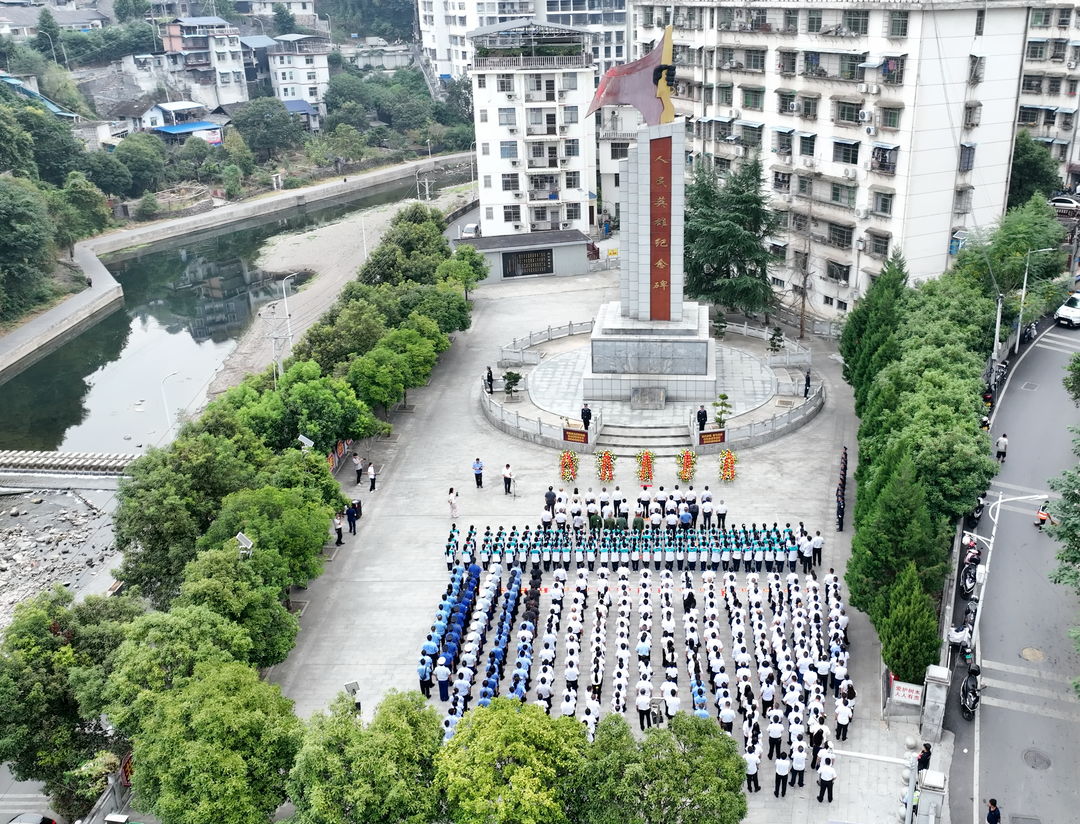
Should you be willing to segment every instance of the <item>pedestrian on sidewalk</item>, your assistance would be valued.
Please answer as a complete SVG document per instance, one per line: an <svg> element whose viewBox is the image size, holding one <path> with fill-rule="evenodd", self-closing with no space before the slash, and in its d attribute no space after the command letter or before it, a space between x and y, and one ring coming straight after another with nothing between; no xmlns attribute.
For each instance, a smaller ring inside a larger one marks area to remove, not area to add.
<svg viewBox="0 0 1080 824"><path fill-rule="evenodd" d="M847 700L843 699L836 709L835 715L837 723L836 730L836 737L838 741L847 741L848 728L853 714Z"/></svg>
<svg viewBox="0 0 1080 824"><path fill-rule="evenodd" d="M584 403L580 415L584 428L588 432L592 416L592 412L589 408L588 403Z"/></svg>
<svg viewBox="0 0 1080 824"><path fill-rule="evenodd" d="M420 690L423 696L430 699L431 697L432 675L433 669L430 658L426 655L422 655L417 669L419 681Z"/></svg>
<svg viewBox="0 0 1080 824"><path fill-rule="evenodd" d="M812 541L812 562L813 566L820 566L822 563L824 538L823 540L820 531L816 531L814 539Z"/></svg>
<svg viewBox="0 0 1080 824"><path fill-rule="evenodd" d="M750 747L746 752L743 757L746 763L747 792L760 792L760 785L758 775L758 769L761 758L757 751L754 747Z"/></svg>
<svg viewBox="0 0 1080 824"><path fill-rule="evenodd" d="M459 517L458 504L458 493L455 492L454 488L449 488L448 501L450 509L451 518L455 520Z"/></svg>
<svg viewBox="0 0 1080 824"><path fill-rule="evenodd" d="M485 378L488 394L491 395L493 394L493 379L494 381L492 370L488 365Z"/></svg>
<svg viewBox="0 0 1080 824"><path fill-rule="evenodd" d="M507 495L511 494L511 485L513 477L509 463L507 463L503 472L504 488L504 494Z"/></svg>
<svg viewBox="0 0 1080 824"><path fill-rule="evenodd" d="M726 519L728 510L723 499L722 498L715 507L715 514L717 518L717 524L720 530L726 530Z"/></svg>
<svg viewBox="0 0 1080 824"><path fill-rule="evenodd" d="M786 797L786 792L788 785L788 777L791 771L792 763L788 758L787 751L780 753L774 765L775 771L774 797Z"/></svg>
<svg viewBox="0 0 1080 824"><path fill-rule="evenodd" d="M705 409L704 405L700 405L699 409L696 415L697 422L699 427L699 431L703 431L708 421L708 414Z"/></svg>
<svg viewBox="0 0 1080 824"><path fill-rule="evenodd" d="M1008 444L1007 434L1003 433L997 440L995 444L996 452L996 460L1003 464L1005 461Z"/></svg>
<svg viewBox="0 0 1080 824"><path fill-rule="evenodd" d="M477 489L483 489L483 464L478 456L472 466L474 474L476 486Z"/></svg>
<svg viewBox="0 0 1080 824"><path fill-rule="evenodd" d="M376 491L376 473L373 462L369 462L367 470L368 479L370 484L369 488L369 492L373 492Z"/></svg>
<svg viewBox="0 0 1080 824"><path fill-rule="evenodd" d="M808 368L805 375L804 392L804 399L808 398L810 392L811 372L809 368Z"/></svg>
<svg viewBox="0 0 1080 824"><path fill-rule="evenodd" d="M352 500L352 504L356 514L358 520L362 518L362 506L361 502L358 498Z"/></svg>
<svg viewBox="0 0 1080 824"><path fill-rule="evenodd" d="M351 502L349 506L345 511L346 517L348 524L349 533L355 535L356 533L356 522L357 516L355 507Z"/></svg>
<svg viewBox="0 0 1080 824"><path fill-rule="evenodd" d="M437 681L439 688L440 701L445 702L449 700L449 691L451 671L446 665L446 657L440 657L433 671L434 676Z"/></svg>
<svg viewBox="0 0 1080 824"><path fill-rule="evenodd" d="M986 817L987 824L1000 824L1001 814L997 806L997 800L994 798L990 798L988 804L988 811Z"/></svg>
<svg viewBox="0 0 1080 824"><path fill-rule="evenodd" d="M924 743L922 750L919 754L917 764L917 772L922 772L928 769L930 764L932 749L930 743Z"/></svg>
<svg viewBox="0 0 1080 824"><path fill-rule="evenodd" d="M843 488L838 488L836 496L836 504L837 532L843 532L843 528L845 508L845 502Z"/></svg>
<svg viewBox="0 0 1080 824"><path fill-rule="evenodd" d="M832 804L833 798L833 787L837 774L832 762L832 758L827 757L822 760L822 765L818 768L819 792L817 800L821 804L826 794L828 795L828 802Z"/></svg>
<svg viewBox="0 0 1080 824"><path fill-rule="evenodd" d="M333 526L336 533L336 540L335 545L340 547L343 543L343 524L342 513L339 512L335 514L333 521Z"/></svg>
<svg viewBox="0 0 1080 824"><path fill-rule="evenodd" d="M358 453L354 452L352 455L352 461L356 475L356 485L360 484L362 480L363 464L363 459L358 456Z"/></svg>

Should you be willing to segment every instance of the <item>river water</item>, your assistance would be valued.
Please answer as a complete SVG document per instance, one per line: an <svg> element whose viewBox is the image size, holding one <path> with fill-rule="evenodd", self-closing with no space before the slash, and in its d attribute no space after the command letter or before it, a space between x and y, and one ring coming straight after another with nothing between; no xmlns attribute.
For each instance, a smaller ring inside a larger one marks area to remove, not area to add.
<svg viewBox="0 0 1080 824"><path fill-rule="evenodd" d="M21 373L0 387L0 449L105 452L138 452L169 440L169 414L196 409L202 402L211 379L257 315L260 307L281 296L281 273L267 273L254 264L265 243L276 236L324 225L356 211L417 196L415 183L408 181L381 187L346 203L299 211L261 223L249 222L116 254L102 259L124 289L124 307ZM469 180L468 171L440 173L434 190ZM290 293L298 286L296 277L289 281Z"/></svg>

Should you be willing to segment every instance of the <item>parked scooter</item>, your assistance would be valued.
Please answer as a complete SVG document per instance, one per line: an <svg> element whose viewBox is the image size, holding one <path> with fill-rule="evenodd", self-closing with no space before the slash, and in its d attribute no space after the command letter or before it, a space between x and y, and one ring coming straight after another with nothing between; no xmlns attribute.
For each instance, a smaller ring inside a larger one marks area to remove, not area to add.
<svg viewBox="0 0 1080 824"><path fill-rule="evenodd" d="M1038 327L1037 321L1033 321L1025 327L1021 334L1021 343L1028 343L1034 340L1037 335Z"/></svg>
<svg viewBox="0 0 1080 824"><path fill-rule="evenodd" d="M971 598L974 594L977 583L977 562L965 564L961 571L960 580L960 586L961 592L964 598Z"/></svg>
<svg viewBox="0 0 1080 824"><path fill-rule="evenodd" d="M981 494L978 499L975 506L972 511L965 516L965 528L969 530L973 530L977 527L985 509L985 494Z"/></svg>
<svg viewBox="0 0 1080 824"><path fill-rule="evenodd" d="M972 719L980 703L981 691L978 678L981 672L979 665L971 665L968 669L968 673L961 686L960 699L962 714L967 721Z"/></svg>

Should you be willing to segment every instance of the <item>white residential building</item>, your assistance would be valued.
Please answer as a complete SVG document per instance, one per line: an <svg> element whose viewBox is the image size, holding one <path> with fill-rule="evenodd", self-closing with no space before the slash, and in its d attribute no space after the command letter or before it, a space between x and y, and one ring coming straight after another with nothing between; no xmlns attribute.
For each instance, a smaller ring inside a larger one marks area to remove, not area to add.
<svg viewBox="0 0 1080 824"><path fill-rule="evenodd" d="M612 222L612 228L620 226L620 193L623 185L619 165L620 161L628 158L630 152L636 145L638 128L643 124L640 115L635 108L628 106L604 106L597 114L600 120L597 131L599 140L597 160L601 202L601 226L606 222Z"/></svg>
<svg viewBox="0 0 1080 824"><path fill-rule="evenodd" d="M595 219L596 139L594 118L585 116L593 96L594 60L588 47L589 33L579 29L532 20L484 27L469 33L470 40L485 56L475 58L469 73L472 80L482 234L486 238L512 234L575 230L587 234Z"/></svg>
<svg viewBox="0 0 1080 824"><path fill-rule="evenodd" d="M784 213L785 230L772 244L779 262L772 280L786 304L803 305L812 315L831 316L844 312L867 289L891 250L901 248L914 281L936 276L950 265L950 247L970 229L989 226L1005 211L1018 88L1027 31L1027 6L1005 0L984 6L965 2L883 4L857 1L807 4L749 1L702 4L671 6L635 5L636 60L658 42L667 23L673 23L677 73L675 111L687 118L687 155L711 165L721 174L752 152L760 152L774 207Z"/></svg>
<svg viewBox="0 0 1080 824"><path fill-rule="evenodd" d="M323 118L326 114L324 98L329 82L328 55L331 49L329 41L319 36L295 34L287 34L275 38L276 45L267 48L267 53L274 95L287 103L294 101L304 101L316 109Z"/></svg>

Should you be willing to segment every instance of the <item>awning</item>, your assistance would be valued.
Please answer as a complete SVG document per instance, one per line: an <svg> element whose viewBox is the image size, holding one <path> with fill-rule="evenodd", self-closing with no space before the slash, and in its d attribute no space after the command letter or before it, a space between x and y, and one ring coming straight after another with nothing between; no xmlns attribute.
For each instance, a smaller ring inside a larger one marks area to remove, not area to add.
<svg viewBox="0 0 1080 824"><path fill-rule="evenodd" d="M880 237L891 238L892 236L891 232L879 229L875 227L875 228L866 230L868 234L872 234Z"/></svg>
<svg viewBox="0 0 1080 824"><path fill-rule="evenodd" d="M1036 77L1041 78L1045 76L1045 72L1036 70L1034 71L1026 71L1023 73L1023 77Z"/></svg>
<svg viewBox="0 0 1080 824"><path fill-rule="evenodd" d="M1035 142L1041 142L1045 144L1054 144L1054 138L1044 137L1035 137L1031 139Z"/></svg>
<svg viewBox="0 0 1080 824"><path fill-rule="evenodd" d="M797 94L797 90L793 89L785 88L779 88L774 91L778 94L787 94L792 95Z"/></svg>
<svg viewBox="0 0 1080 824"><path fill-rule="evenodd" d="M197 122L155 127L152 130L173 135L179 134L189 134L196 131L209 130L213 130L221 128L217 124L207 121L199 121Z"/></svg>
<svg viewBox="0 0 1080 824"><path fill-rule="evenodd" d="M716 116L711 119L716 122L729 123L733 122L734 118L726 116Z"/></svg>
<svg viewBox="0 0 1080 824"><path fill-rule="evenodd" d="M1059 107L1058 112L1062 114L1075 114L1076 110L1075 106L1074 108Z"/></svg>
<svg viewBox="0 0 1080 824"><path fill-rule="evenodd" d="M1073 47L1080 46L1080 40L1070 40L1072 41L1068 41L1068 46Z"/></svg>
<svg viewBox="0 0 1080 824"><path fill-rule="evenodd" d="M798 94L800 98L817 99L821 97L821 94L816 92L800 91Z"/></svg>
<svg viewBox="0 0 1080 824"><path fill-rule="evenodd" d="M785 247L788 245L788 241L780 240L775 239L770 237L763 237L763 245L770 246L768 245L773 245Z"/></svg>
<svg viewBox="0 0 1080 824"><path fill-rule="evenodd" d="M1027 42L1032 43L1045 43L1049 42L1049 38L1028 38Z"/></svg>
<svg viewBox="0 0 1080 824"><path fill-rule="evenodd" d="M772 129L775 132L786 134L791 134L795 131L793 127L781 126L773 126Z"/></svg>
<svg viewBox="0 0 1080 824"><path fill-rule="evenodd" d="M905 108L905 103L900 101L892 101L880 100L876 105L878 109L901 109Z"/></svg>
<svg viewBox="0 0 1080 824"><path fill-rule="evenodd" d="M896 190L893 188L880 185L873 185L869 187L869 191L873 192L894 195Z"/></svg>
<svg viewBox="0 0 1080 824"><path fill-rule="evenodd" d="M833 142L838 143L845 145L856 145L860 144L860 140L856 139L838 138L833 138Z"/></svg>
<svg viewBox="0 0 1080 824"><path fill-rule="evenodd" d="M763 128L764 124L763 123L745 120L735 120L734 123L736 125L753 128Z"/></svg>
<svg viewBox="0 0 1080 824"><path fill-rule="evenodd" d="M1064 139L1058 138L1053 140L1054 145L1068 145L1070 141Z"/></svg>
<svg viewBox="0 0 1080 824"><path fill-rule="evenodd" d="M872 142L871 145L875 148L885 149L891 151L900 149L900 144L894 144L882 142Z"/></svg>
<svg viewBox="0 0 1080 824"><path fill-rule="evenodd" d="M978 146L978 143L972 142L963 142L959 145L966 148L974 148Z"/></svg>
<svg viewBox="0 0 1080 824"><path fill-rule="evenodd" d="M794 135L801 138L812 138L816 137L816 133L811 133L800 131L795 131Z"/></svg>
<svg viewBox="0 0 1080 824"><path fill-rule="evenodd" d="M853 96L848 93L838 93L830 96L830 100L855 104L860 104L863 102L863 98L858 96Z"/></svg>
<svg viewBox="0 0 1080 824"><path fill-rule="evenodd" d="M744 90L757 91L765 91L765 85L755 84L739 84L739 88Z"/></svg>
<svg viewBox="0 0 1080 824"><path fill-rule="evenodd" d="M874 58L859 64L859 68L879 68L882 64L884 62L882 58Z"/></svg>
<svg viewBox="0 0 1080 824"><path fill-rule="evenodd" d="M714 118L710 116L697 117L696 122L701 123L706 123L711 122Z"/></svg>
<svg viewBox="0 0 1080 824"><path fill-rule="evenodd" d="M784 164L773 164L770 168L771 171L783 174L792 174L793 170L792 166Z"/></svg>

